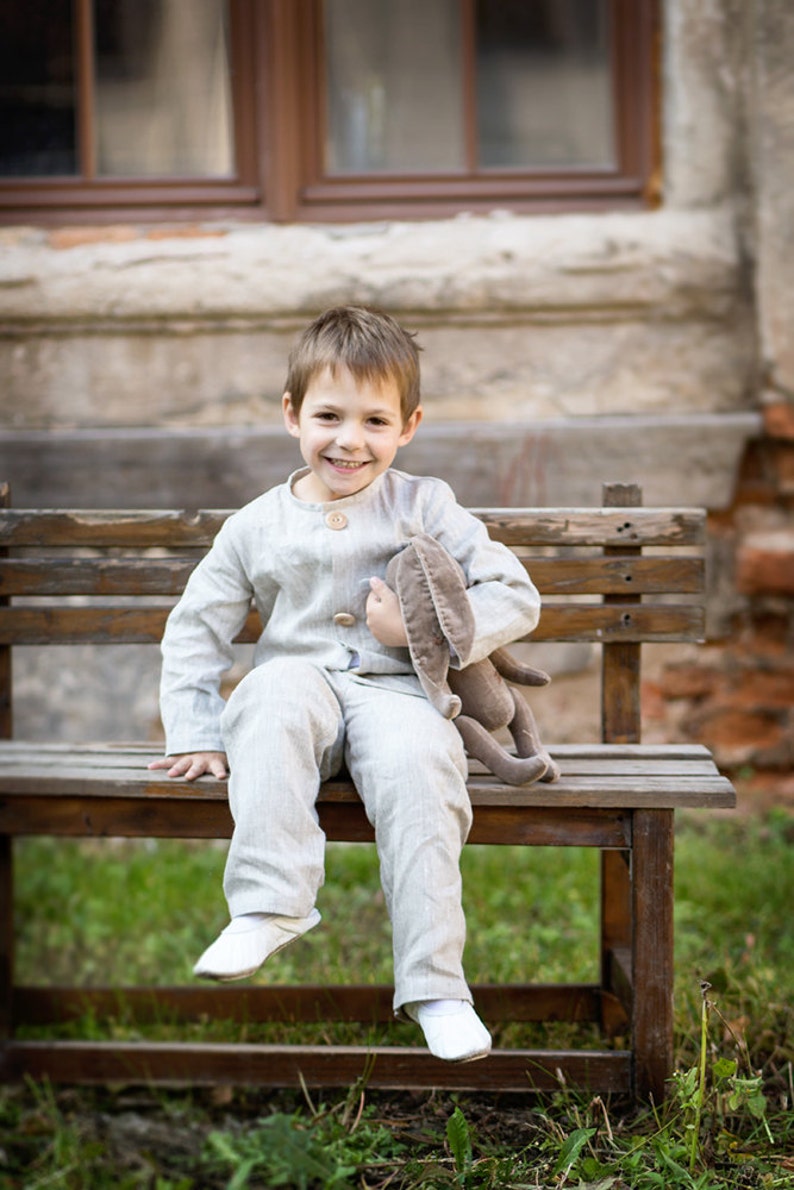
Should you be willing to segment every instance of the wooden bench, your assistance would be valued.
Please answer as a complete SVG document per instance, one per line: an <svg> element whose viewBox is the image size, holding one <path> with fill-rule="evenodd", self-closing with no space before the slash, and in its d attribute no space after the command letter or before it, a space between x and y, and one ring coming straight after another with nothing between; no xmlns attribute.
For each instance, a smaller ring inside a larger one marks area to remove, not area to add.
<svg viewBox="0 0 794 1190"><path fill-rule="evenodd" d="M12 851L13 836L228 838L231 828L224 783L208 778L191 785L145 769L157 749L150 744L40 745L11 738L11 651L16 646L65 643L159 642L169 607L224 519L226 512L12 510L6 488L0 518L0 1077L8 1081L27 1075L68 1082L245 1083L266 1086L349 1086L366 1074L371 1087L479 1089L521 1091L571 1085L662 1099L673 1062L673 815L678 807L731 807L736 794L702 746L640 744L640 642L699 640L704 636L704 511L695 509L644 509L634 485L607 485L602 508L476 509L494 536L520 552L545 598L542 620L532 639L597 642L602 648L602 743L552 747L563 773L560 784L507 787L480 771L470 773L474 843L598 848L601 852L600 979L595 985L475 986L476 1003L486 1021L595 1021L607 1037L626 1035L629 1048L499 1050L483 1061L459 1066L442 1063L417 1046L290 1046L21 1039L20 1028L114 1015L121 995L133 1020L390 1020L390 987L196 986L152 989L17 987L13 975L14 937ZM329 840L366 841L373 837L353 786L338 778L323 786L317 805ZM259 629L251 622L244 637L254 639Z"/></svg>

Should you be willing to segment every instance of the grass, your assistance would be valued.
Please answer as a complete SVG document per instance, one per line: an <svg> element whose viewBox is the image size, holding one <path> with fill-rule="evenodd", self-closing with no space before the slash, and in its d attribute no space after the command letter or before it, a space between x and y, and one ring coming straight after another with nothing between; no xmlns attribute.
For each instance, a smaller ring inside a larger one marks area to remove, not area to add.
<svg viewBox="0 0 794 1190"><path fill-rule="evenodd" d="M793 817L777 811L762 818L681 816L676 849L676 1072L667 1104L655 1110L576 1095L565 1088L549 1096L390 1095L355 1087L330 1102L292 1093L264 1094L220 1088L213 1094L57 1089L41 1084L0 1090L0 1187L151 1187L155 1190L231 1187L583 1187L612 1190L676 1187L699 1190L739 1187L794 1187L794 1040ZM25 840L18 850L19 923L18 980L22 983L188 982L192 961L226 919L220 888L225 849L205 844ZM594 977L597 857L593 852L471 847L463 855L468 925L467 973L473 982L523 978L587 980ZM389 931L371 848L339 845L329 847L327 879L320 901L324 924L262 972L261 980L328 982L391 982Z"/></svg>

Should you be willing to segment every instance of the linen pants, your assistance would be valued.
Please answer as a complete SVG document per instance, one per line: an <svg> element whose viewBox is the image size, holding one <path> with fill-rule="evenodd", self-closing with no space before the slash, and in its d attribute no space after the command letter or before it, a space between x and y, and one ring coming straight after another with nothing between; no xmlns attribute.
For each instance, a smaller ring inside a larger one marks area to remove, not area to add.
<svg viewBox="0 0 794 1190"><path fill-rule="evenodd" d="M453 723L437 713L412 675L397 679L364 678L349 671L326 671L298 658L270 660L252 670L232 693L222 718L222 731L230 766L229 799L235 825L224 876L224 889L232 916L255 911L306 917L324 880L324 839L315 804L320 782L332 776L346 763L375 831L382 886L393 932L395 1011L410 1001L446 998L472 1000L461 966L466 927L461 901L460 854L471 824L471 808L465 782L467 767L462 741Z"/></svg>

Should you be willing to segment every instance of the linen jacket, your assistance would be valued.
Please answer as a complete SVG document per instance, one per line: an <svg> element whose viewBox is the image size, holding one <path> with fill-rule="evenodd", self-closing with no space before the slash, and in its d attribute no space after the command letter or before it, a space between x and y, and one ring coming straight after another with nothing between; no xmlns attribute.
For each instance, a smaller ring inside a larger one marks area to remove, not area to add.
<svg viewBox="0 0 794 1190"><path fill-rule="evenodd" d="M523 565L508 548L491 540L484 525L457 502L450 487L439 479L413 476L391 468L358 493L323 504L297 500L291 488L305 468L243 507L225 522L209 552L192 573L181 598L169 616L162 644L161 710L168 754L224 750L219 721L225 704L220 692L220 679L234 659L232 644L254 603L263 627L254 651L254 665L285 655L306 659L321 668L378 676L413 674L408 648L390 648L379 643L367 628L365 606L372 576L384 577L388 561L419 532L433 536L457 559L465 575L476 630L468 656L452 658L452 666L462 667L531 632L538 622L541 600Z"/></svg>

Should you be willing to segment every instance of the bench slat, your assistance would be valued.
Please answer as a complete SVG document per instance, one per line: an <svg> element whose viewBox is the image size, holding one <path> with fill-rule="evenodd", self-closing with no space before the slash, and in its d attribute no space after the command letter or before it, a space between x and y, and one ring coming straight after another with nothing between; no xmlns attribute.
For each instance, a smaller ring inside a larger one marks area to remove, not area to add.
<svg viewBox="0 0 794 1190"><path fill-rule="evenodd" d="M703 544L706 518L702 509L628 507L624 508L531 509L472 509L487 525L493 537L510 545L677 546ZM0 519L0 545L11 547L35 546L56 547L86 546L207 548L230 512L226 510L177 511L41 510L8 509Z"/></svg>
<svg viewBox="0 0 794 1190"><path fill-rule="evenodd" d="M137 758L123 755L105 756L78 750L61 758L57 756L38 755L33 745L29 751L6 755L7 750L3 744L0 748L0 789L11 790L14 774L68 773L74 770L93 774L96 781L118 775L130 778L145 771L147 762L158 754ZM651 757L622 758L618 761L621 773L626 776L706 776L714 773L714 763L708 759L659 759ZM555 759L563 765L567 776L595 776L614 772L616 759L594 755L562 759L559 748L552 745L550 750ZM168 779L165 789L189 794L194 790L199 797L206 783L214 779L207 777L197 783ZM478 761L470 761L471 780L482 782L492 778Z"/></svg>
<svg viewBox="0 0 794 1190"><path fill-rule="evenodd" d="M149 741L107 741L70 743L9 739L0 743L0 756L9 757L22 752L28 759L53 757L53 763L67 762L70 757L87 753L96 758L98 763L112 763L112 759L118 755L139 758L144 763L161 755L156 744ZM562 743L552 745L554 756L566 762L572 758L610 758L617 761L627 759L694 760L710 758L710 751L705 745L684 742L668 743L604 743L592 742Z"/></svg>
<svg viewBox="0 0 794 1190"><path fill-rule="evenodd" d="M171 606L135 606L0 607L0 643L33 645L98 643L159 644ZM540 623L528 641L550 640L565 641L699 641L704 637L704 613L702 607L676 604L623 604L616 606L585 604L557 605L548 602L544 607ZM237 638L238 643L255 643L262 629L256 613L252 613L244 629Z"/></svg>
<svg viewBox="0 0 794 1190"><path fill-rule="evenodd" d="M121 1018L126 1023L149 1024L201 1022L207 1019L245 1023L287 1019L315 1023L319 1020L394 1023L392 985L299 985L273 984L237 986L164 986L116 988L45 986L23 986L16 989L18 1023L25 1025L78 1021L89 1012L96 1019ZM470 984L479 1011L486 1017L526 1022L547 1020L598 1021L603 997L597 984Z"/></svg>
<svg viewBox="0 0 794 1190"><path fill-rule="evenodd" d="M63 792L12 797L0 794L0 834L41 835L80 838L126 837L130 838L229 839L232 832L232 820L225 797L212 800L166 796L130 796L109 784L105 796L69 795ZM631 844L631 811L621 807L566 805L563 815L557 806L526 806L517 811L515 807L488 804L475 807L474 822L468 840L470 844L587 847L627 850ZM318 807L320 825L330 841L374 843L374 831L365 814L361 802L355 801L322 801Z"/></svg>
<svg viewBox="0 0 794 1190"><path fill-rule="evenodd" d="M180 595L198 559L181 557L157 558L136 557L122 558L69 558L49 557L41 558L0 560L0 594L8 596L87 596Z"/></svg>
<svg viewBox="0 0 794 1190"><path fill-rule="evenodd" d="M249 1044L147 1043L56 1041L12 1041L4 1044L0 1058L0 1079L47 1078L57 1082L186 1085L229 1083L271 1088L290 1086L350 1087L358 1082L385 1090L446 1088L496 1091L559 1090L561 1079L568 1085L588 1088L588 1092L617 1093L631 1084L631 1054L625 1051L498 1050L475 1063L444 1063L425 1050L413 1047L295 1046L281 1047Z"/></svg>
<svg viewBox="0 0 794 1190"><path fill-rule="evenodd" d="M563 774L559 782L552 785L541 783L519 787L503 785L492 778L472 776L469 781L470 798L473 806L500 806L518 810L528 806L654 807L667 808L674 806L733 806L733 795L731 783L715 770L711 773L601 773ZM109 797L138 798L145 802L180 802L189 807L203 801L226 801L225 784L208 779L199 785L179 785L166 777L136 769L97 769L92 767L60 769L4 766L0 772L0 794L10 807L14 800L59 793L86 799ZM332 782L324 786L318 805L359 804L350 784ZM3 829L14 830L12 822Z"/></svg>
<svg viewBox="0 0 794 1190"><path fill-rule="evenodd" d="M488 527L493 538L512 546L528 545L627 546L632 547L702 545L705 539L706 518L703 509L631 507L582 508L558 510L550 509L471 509Z"/></svg>
<svg viewBox="0 0 794 1190"><path fill-rule="evenodd" d="M67 560L50 558L0 560L0 596L69 596L180 595L197 559L180 557L158 558L76 558ZM630 594L634 596L666 593L697 594L703 591L705 575L704 559L697 557L673 557L666 556L622 559L585 557L555 558L523 558L524 564L542 595L601 594Z"/></svg>

